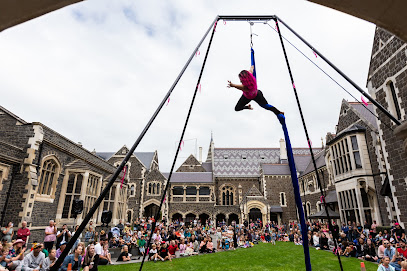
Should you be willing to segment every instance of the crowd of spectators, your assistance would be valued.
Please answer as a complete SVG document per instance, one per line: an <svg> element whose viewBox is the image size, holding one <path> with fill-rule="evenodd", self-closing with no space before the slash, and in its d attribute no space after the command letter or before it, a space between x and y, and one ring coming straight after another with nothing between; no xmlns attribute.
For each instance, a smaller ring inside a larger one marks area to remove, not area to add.
<svg viewBox="0 0 407 271"><path fill-rule="evenodd" d="M303 241L300 224L292 223L279 225L274 222L263 224L259 219L241 224L233 222L229 226L224 221L216 223L210 219L204 222L195 219L186 223L178 220L170 222L162 221L155 221L153 216L146 219L138 219L131 224L119 222L116 226L109 228L95 227L91 220L85 231L75 243L59 270L66 271L69 265L72 270L97 271L99 265L115 264L114 262L126 262L143 257L150 261L171 261L177 257L186 257L196 255L200 253L212 253L243 248L249 248L261 242L274 244L278 241L287 242L292 242L297 245L302 245ZM404 229L395 221L390 229L379 230L376 223L362 225L350 222L346 225L339 226L333 222L330 230L328 223L314 222L307 222L308 239L310 246L320 250L327 250L344 257L353 257L368 261L379 263L378 270L394 271L407 270L407 249ZM45 229L43 242L33 242L30 248L27 252L27 241L31 233L26 222L22 222L22 227L15 233L11 222L1 229L0 260L0 270L6 269L12 271L48 271L64 251L68 242L78 228L77 225L71 233L66 224L58 229L55 222L51 220ZM112 259L111 249L120 249L120 255ZM152 229L155 223L156 227Z"/></svg>

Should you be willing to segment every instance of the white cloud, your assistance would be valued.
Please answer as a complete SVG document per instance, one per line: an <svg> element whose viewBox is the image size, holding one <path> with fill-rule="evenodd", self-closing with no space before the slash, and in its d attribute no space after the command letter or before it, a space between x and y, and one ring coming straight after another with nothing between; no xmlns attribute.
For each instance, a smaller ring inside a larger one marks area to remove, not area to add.
<svg viewBox="0 0 407 271"><path fill-rule="evenodd" d="M350 16L305 1L87 1L54 12L0 33L0 89L1 91L1 105L28 121L39 121L73 140L82 142L88 150L115 151L124 144L131 146L163 98L193 50L217 14L276 14L364 88L367 77L374 27L373 25ZM234 112L234 107L240 96L239 91L226 88L227 79L237 81L237 72L250 66L249 25L247 22L219 22L202 80L202 91L198 95L184 139L196 139L197 145L204 148L204 160L209 146L210 134L212 130L214 134L215 145L219 147L279 147L278 140L283 136L280 125L274 115L255 105L255 111ZM259 35L254 38L259 86L270 103L285 111L293 147L306 147L307 146L278 36L269 26L256 23L252 29ZM326 132L334 131L342 98L353 100L286 43L285 44L312 141L318 147ZM179 82L167 107L166 105L139 146L138 151L153 151L158 149L161 169L169 170L175 150L174 144L179 139L208 42L208 38L200 48L200 55L192 60L191 64ZM282 26L283 34L359 98L361 96L319 58L314 57L312 52ZM195 150L195 140L186 141L186 146L179 156L186 157Z"/></svg>

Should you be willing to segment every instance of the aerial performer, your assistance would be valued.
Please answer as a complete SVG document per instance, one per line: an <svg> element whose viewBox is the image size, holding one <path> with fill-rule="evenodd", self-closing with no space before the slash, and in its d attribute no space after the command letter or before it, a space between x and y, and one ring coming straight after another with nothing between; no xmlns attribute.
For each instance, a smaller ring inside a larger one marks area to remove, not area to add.
<svg viewBox="0 0 407 271"><path fill-rule="evenodd" d="M228 88L232 87L241 90L243 93L241 97L235 107L235 111L240 111L246 109L253 110L252 106L249 103L253 100L259 104L264 109L272 111L277 116L280 114L284 115L284 112L279 111L277 108L269 104L263 95L262 91L257 88L257 82L255 77L253 76L254 66L252 65L249 71L243 70L239 73L239 77L241 84L235 84L228 80Z"/></svg>

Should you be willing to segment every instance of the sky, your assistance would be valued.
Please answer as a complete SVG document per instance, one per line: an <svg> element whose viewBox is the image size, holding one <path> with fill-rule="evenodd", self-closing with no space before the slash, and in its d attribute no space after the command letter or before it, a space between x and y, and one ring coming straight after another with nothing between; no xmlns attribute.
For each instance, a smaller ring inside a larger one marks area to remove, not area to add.
<svg viewBox="0 0 407 271"><path fill-rule="evenodd" d="M115 0L88 0L56 11L0 32L0 105L28 122L40 122L75 142L81 142L86 149L101 152L115 152L124 145L131 147L161 102L210 25L217 15L277 15L367 92L366 83L375 28L373 24L351 16L310 2L297 0L284 1L196 0L145 1ZM281 126L274 114L252 103L254 110L234 111L234 107L241 95L241 91L227 87L227 80L238 83L238 72L250 68L250 22L225 22L219 21L202 77L200 90L197 94L176 167L191 154L199 156L198 148L203 146L203 157L205 161L212 133L216 148L268 148L279 147L279 139L284 137ZM269 103L284 111L293 147L307 147L307 143L278 35L273 29L274 21L257 23L252 26L258 84ZM320 147L327 133L335 131L342 99L354 101L351 97L286 42L284 42L310 137L314 147ZM168 102L163 108L136 150L146 152L157 150L161 171L168 172L171 167L208 45L209 35L176 86ZM283 26L280 27L283 35L360 100L361 95Z"/></svg>

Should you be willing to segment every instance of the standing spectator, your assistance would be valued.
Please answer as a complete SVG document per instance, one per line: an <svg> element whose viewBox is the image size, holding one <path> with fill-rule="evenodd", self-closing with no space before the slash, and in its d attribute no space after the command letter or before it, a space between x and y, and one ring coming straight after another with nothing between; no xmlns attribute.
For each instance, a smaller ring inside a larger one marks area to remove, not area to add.
<svg viewBox="0 0 407 271"><path fill-rule="evenodd" d="M45 259L45 255L41 250L43 245L39 243L34 246L32 251L27 255L24 258L22 265L22 270L27 271L38 271L43 263Z"/></svg>
<svg viewBox="0 0 407 271"><path fill-rule="evenodd" d="M47 251L50 252L53 247L54 243L56 239L56 235L57 231L56 224L53 219L49 221L49 225L50 226L46 227L45 231L44 246Z"/></svg>
<svg viewBox="0 0 407 271"><path fill-rule="evenodd" d="M371 226L372 237L376 235L376 229L378 225L377 226L376 220L374 220Z"/></svg>
<svg viewBox="0 0 407 271"><path fill-rule="evenodd" d="M365 221L364 226L364 232L366 237L369 238L369 236L371 229L371 224L367 221Z"/></svg>
<svg viewBox="0 0 407 271"><path fill-rule="evenodd" d="M405 233L404 229L401 228L400 224L396 222L395 225L394 234L396 242L398 242L402 239L405 239Z"/></svg>
<svg viewBox="0 0 407 271"><path fill-rule="evenodd" d="M7 241L5 242L10 243L14 234L13 227L13 223L11 222L9 222L6 227L1 228L1 231L3 235L2 240Z"/></svg>
<svg viewBox="0 0 407 271"><path fill-rule="evenodd" d="M95 245L91 244L87 247L87 248L85 257L83 263L83 271L97 271L98 269L99 255L95 253Z"/></svg>
<svg viewBox="0 0 407 271"><path fill-rule="evenodd" d="M72 264L72 271L80 271L81 267L82 257L81 255L83 250L83 246L79 245L78 245L76 249L75 248L74 253L69 255L65 258L63 263L59 269L59 271L67 271L69 263L70 264Z"/></svg>
<svg viewBox="0 0 407 271"><path fill-rule="evenodd" d="M70 236L71 238L71 233L68 229L66 224L64 224L61 230L57 232L57 239L56 246L57 250L59 248L61 243L63 242L68 243L69 241ZM58 255L57 257L59 257Z"/></svg>
<svg viewBox="0 0 407 271"><path fill-rule="evenodd" d="M27 245L27 239L29 235L30 237L30 231L27 227L27 223L26 221L22 221L22 226L19 230L18 228L17 234L17 238L20 239L22 239Z"/></svg>
<svg viewBox="0 0 407 271"><path fill-rule="evenodd" d="M339 226L334 222L336 221L332 221L332 230L331 228L332 235L334 239L338 239L339 237Z"/></svg>
<svg viewBox="0 0 407 271"><path fill-rule="evenodd" d="M54 249L52 249L48 256L43 262L40 270L43 271L49 271L50 269L55 263L57 259L56 256L56 250Z"/></svg>
<svg viewBox="0 0 407 271"><path fill-rule="evenodd" d="M123 226L122 221L120 218L119 222L120 223L115 226L120 230L120 235L123 235L124 225Z"/></svg>

